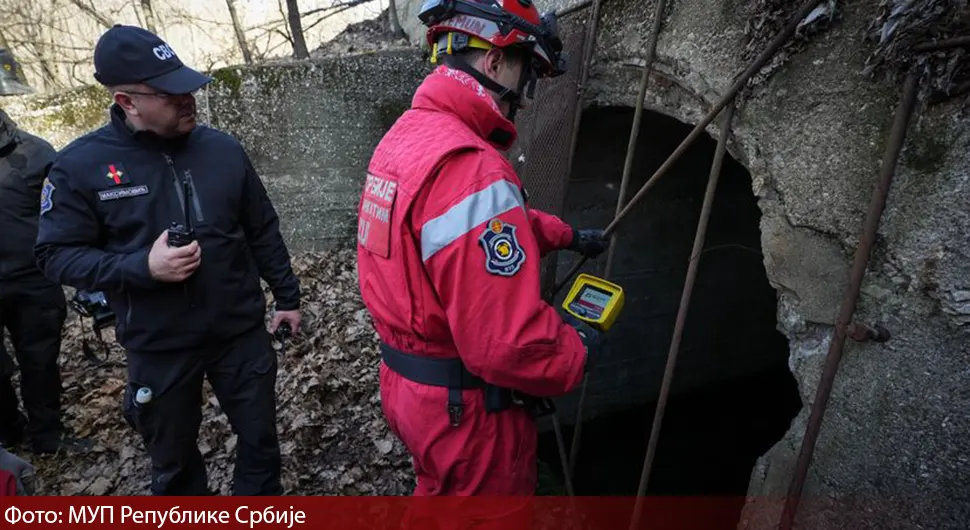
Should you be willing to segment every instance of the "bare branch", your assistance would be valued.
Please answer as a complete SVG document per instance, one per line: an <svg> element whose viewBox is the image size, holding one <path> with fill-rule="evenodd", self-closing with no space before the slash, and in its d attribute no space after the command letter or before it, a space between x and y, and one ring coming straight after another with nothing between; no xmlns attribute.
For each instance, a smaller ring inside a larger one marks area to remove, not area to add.
<svg viewBox="0 0 970 530"><path fill-rule="evenodd" d="M305 28L305 31L308 31L322 22L342 12L357 6L358 5L366 2L371 0L364 0L356 3L352 3L342 4L341 8L326 14L315 21Z"/></svg>
<svg viewBox="0 0 970 530"><path fill-rule="evenodd" d="M72 4L73 4L86 14L88 15L100 23L105 29L109 29L114 25L111 19L100 13L91 5L81 0L70 0Z"/></svg>

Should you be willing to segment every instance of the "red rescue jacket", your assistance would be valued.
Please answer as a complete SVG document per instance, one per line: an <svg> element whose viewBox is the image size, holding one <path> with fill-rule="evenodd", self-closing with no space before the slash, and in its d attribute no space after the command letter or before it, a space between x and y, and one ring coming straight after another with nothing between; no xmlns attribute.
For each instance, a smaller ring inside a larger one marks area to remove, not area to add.
<svg viewBox="0 0 970 530"><path fill-rule="evenodd" d="M468 370L491 384L542 397L561 395L575 388L581 380L586 360L585 348L576 330L563 322L557 311L540 297L540 258L548 252L569 247L573 236L571 227L555 216L527 208L523 197L522 186L513 168L499 150L507 150L516 139L516 127L502 115L494 101L478 82L463 72L441 66L425 79L413 98L412 107L389 130L372 156L358 212L358 273L362 299L369 310L380 338L393 348L418 355L461 358Z"/></svg>

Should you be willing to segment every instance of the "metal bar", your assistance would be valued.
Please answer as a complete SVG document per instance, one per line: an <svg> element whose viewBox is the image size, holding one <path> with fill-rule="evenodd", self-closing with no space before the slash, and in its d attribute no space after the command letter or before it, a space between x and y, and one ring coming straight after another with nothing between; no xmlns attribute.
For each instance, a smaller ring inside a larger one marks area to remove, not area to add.
<svg viewBox="0 0 970 530"><path fill-rule="evenodd" d="M642 114L644 101L649 77L655 57L666 4L666 0L658 0L654 16L654 21L649 38L647 52L643 69L635 111L628 144L626 157L616 209L617 215L621 210L629 181ZM572 476L580 447L583 422L583 413L589 378L587 373L583 380L576 413L576 418L570 450L568 473ZM614 234L611 238L604 277L609 280L617 237ZM601 0L595 0L593 5L594 29L597 21ZM587 43L591 54L593 35L589 39ZM574 134L578 129L578 122L574 129Z"/></svg>
<svg viewBox="0 0 970 530"><path fill-rule="evenodd" d="M591 16L591 20L587 21L587 31L583 51L583 61L576 89L576 100L566 168L564 177L567 181L571 172L582 114L582 102L593 53L593 43L597 29L600 0L590 1L568 10L560 11L557 16L564 16L592 3L593 9ZM573 473L572 459L568 456L557 410L553 410L552 419L567 495L576 496L572 481ZM553 274L547 280L550 287L554 286L555 278L554 273L556 268L554 263L550 268ZM556 294L544 287L543 290L547 292L546 297L551 302ZM565 201L565 193L562 200Z"/></svg>
<svg viewBox="0 0 970 530"><path fill-rule="evenodd" d="M560 423L557 412L553 411L552 416L552 420L559 453L562 467L567 495L571 497L575 496L572 480L569 467L569 462L567 458L565 445Z"/></svg>
<svg viewBox="0 0 970 530"><path fill-rule="evenodd" d="M678 147L606 228L607 235L611 234L630 211L683 154L687 149L704 131L707 125L711 123L726 105L731 102L744 85L765 65L790 38L794 33L799 23L813 11L818 4L820 0L808 0L800 9L789 23L782 31L748 67L745 71L741 73L735 82L722 98L695 127ZM588 259L583 256L572 268L554 290L555 295L585 263Z"/></svg>
<svg viewBox="0 0 970 530"><path fill-rule="evenodd" d="M828 401L841 358L846 337L846 329L854 313L873 245L898 161L917 99L918 77L917 73L910 73L905 82L904 89L885 151L879 179L873 192L864 226L862 238L858 243L849 280L815 397L781 518L780 530L791 529Z"/></svg>
<svg viewBox="0 0 970 530"><path fill-rule="evenodd" d="M647 87L655 58L657 45L663 21L663 16L667 0L658 0L655 11L653 24L651 29L645 61L642 72L633 120L631 127L617 203L615 215L619 215L622 209L628 186L639 133ZM604 275L608 279L612 268L617 240L616 234L612 234L609 248L607 252L607 259Z"/></svg>
<svg viewBox="0 0 970 530"><path fill-rule="evenodd" d="M568 459L567 473L570 479L574 478L575 467L578 457L583 421L583 414L588 388L588 382L589 378L588 374L584 374L579 399L577 405L576 417L573 434L570 447L570 453Z"/></svg>
<svg viewBox="0 0 970 530"><path fill-rule="evenodd" d="M913 51L920 53L930 52L944 50L960 47L970 47L970 35L937 41L933 41L919 44L913 47Z"/></svg>
<svg viewBox="0 0 970 530"><path fill-rule="evenodd" d="M586 38L584 44L583 63L577 88L577 104L574 111L573 124L571 135L569 157L569 162L567 166L567 173L571 174L575 150L578 140L578 133L581 121L583 108L582 103L588 78L594 50L596 33L598 28L599 16L599 12L602 0L583 2L587 5L591 2L593 8L590 18L587 22L588 26Z"/></svg>
<svg viewBox="0 0 970 530"><path fill-rule="evenodd" d="M736 106L733 101L724 114L717 146L711 168L707 187L689 261L688 269L668 354L667 362L644 462L633 516L630 528L634 530L638 528L642 509L642 500L645 494L655 455L664 414L678 356L683 332L706 236L710 215L726 149Z"/></svg>
<svg viewBox="0 0 970 530"><path fill-rule="evenodd" d="M599 10L602 0L591 0L580 5L593 5L593 11L590 19L587 23L587 34L584 42L583 61L577 86L576 98L577 102L574 109L573 124L570 139L567 164L564 179L567 185L572 168L577 143L583 108L582 104L592 59L595 39L599 17ZM558 269L554 260L547 270L548 277L543 280L542 292L551 301L555 296L555 273ZM558 16L562 16L579 10L579 6L574 9L560 12ZM565 191L563 197L563 204L566 199Z"/></svg>

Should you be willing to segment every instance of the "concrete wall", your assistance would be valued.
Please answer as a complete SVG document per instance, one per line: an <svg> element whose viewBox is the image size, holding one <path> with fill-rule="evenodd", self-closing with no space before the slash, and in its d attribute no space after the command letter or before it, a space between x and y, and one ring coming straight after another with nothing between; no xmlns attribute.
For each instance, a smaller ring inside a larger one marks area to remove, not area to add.
<svg viewBox="0 0 970 530"><path fill-rule="evenodd" d="M412 94L431 67L419 51L407 49L270 65L219 69L211 73L216 80L197 96L202 121L236 136L245 145L280 215L288 246L295 251L327 249L352 245L356 239L355 211L360 187L372 150L394 120L410 106ZM5 107L20 126L45 138L59 149L80 135L105 123L110 99L102 88L93 86L54 96L4 99Z"/></svg>
<svg viewBox="0 0 970 530"><path fill-rule="evenodd" d="M246 146L281 216L288 244L295 250L320 250L349 245L356 241L356 210L360 189L373 148L396 118L409 107L413 93L431 66L416 50L404 50L243 69L224 69L213 73L218 80L203 98L213 125L237 136Z"/></svg>
<svg viewBox="0 0 970 530"><path fill-rule="evenodd" d="M104 124L109 116L107 110L110 104L110 95L100 86L88 86L58 94L9 97L0 98L0 104L22 129L42 137L52 144L56 149L60 149L79 136Z"/></svg>

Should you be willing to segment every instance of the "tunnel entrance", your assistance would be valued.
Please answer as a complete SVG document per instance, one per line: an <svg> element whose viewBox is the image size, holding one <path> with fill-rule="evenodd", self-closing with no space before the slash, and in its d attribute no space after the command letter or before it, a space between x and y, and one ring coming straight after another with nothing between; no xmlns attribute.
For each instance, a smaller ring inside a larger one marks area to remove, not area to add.
<svg viewBox="0 0 970 530"><path fill-rule="evenodd" d="M767 280L760 243L760 213L747 169L728 154L725 158L715 199L648 490L648 495L737 496L737 511L709 528L735 528L755 460L783 437L802 405L795 380L788 369L788 340L776 328L776 293ZM624 287L627 299L623 314L609 334L610 347L598 360L588 390L581 446L574 483L578 495L634 495L637 490L655 408L716 142L703 134L644 198L617 230L619 242L610 279ZM593 107L584 111L563 218L576 227L605 227L614 216L634 109L626 107ZM690 132L693 127L661 114L645 111L626 200L632 197ZM556 443L551 430L544 430L540 438L541 493L564 493ZM571 439L577 393L558 401L568 446ZM584 271L603 276L606 255L585 264ZM558 270L561 276L577 259L573 253L560 252ZM568 289L560 291L557 306Z"/></svg>

